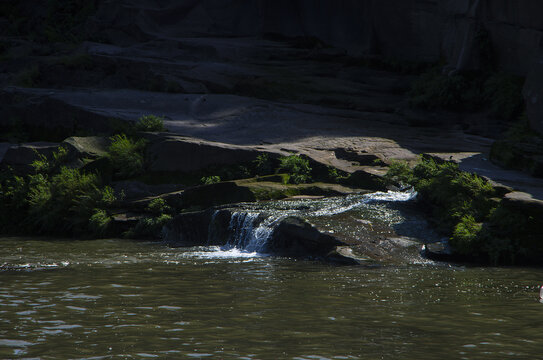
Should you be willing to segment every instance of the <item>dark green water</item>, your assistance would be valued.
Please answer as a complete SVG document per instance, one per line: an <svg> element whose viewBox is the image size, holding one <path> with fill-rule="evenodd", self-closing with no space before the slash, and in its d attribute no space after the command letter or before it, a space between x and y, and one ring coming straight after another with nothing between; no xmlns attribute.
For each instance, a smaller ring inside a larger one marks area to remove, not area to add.
<svg viewBox="0 0 543 360"><path fill-rule="evenodd" d="M296 359L534 359L543 357L543 304L537 302L537 286L543 279L543 270L523 268L463 268L431 264L360 267L337 267L311 262L262 257L236 253L208 252L203 249L171 249L159 244L112 240L77 242L50 242L38 240L1 239L0 274L0 358L87 359L131 358Z"/></svg>

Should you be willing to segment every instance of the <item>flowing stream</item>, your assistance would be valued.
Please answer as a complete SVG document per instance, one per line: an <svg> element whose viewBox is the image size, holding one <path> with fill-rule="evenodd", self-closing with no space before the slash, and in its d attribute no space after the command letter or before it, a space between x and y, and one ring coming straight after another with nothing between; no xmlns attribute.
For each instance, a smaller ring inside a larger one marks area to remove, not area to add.
<svg viewBox="0 0 543 360"><path fill-rule="evenodd" d="M2 238L0 258L0 359L112 359L116 358L271 359L541 359L543 339L543 305L538 302L538 285L543 281L543 269L523 268L465 267L422 261L415 257L396 262L368 262L361 266L338 267L317 262L272 257L259 252L278 220L287 215L303 216L326 231L352 239L368 236L395 236L423 242L434 236L420 217L409 209L410 194L392 193L316 200L281 201L246 206L233 212L230 225L233 235L224 247L169 248L165 244L114 239L87 241L45 239Z"/></svg>

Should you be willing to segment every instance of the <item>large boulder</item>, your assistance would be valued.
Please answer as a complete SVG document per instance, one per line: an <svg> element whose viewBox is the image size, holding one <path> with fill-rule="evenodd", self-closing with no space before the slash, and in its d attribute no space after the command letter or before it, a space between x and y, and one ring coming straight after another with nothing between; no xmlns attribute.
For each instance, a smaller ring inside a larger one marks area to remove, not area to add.
<svg viewBox="0 0 543 360"><path fill-rule="evenodd" d="M263 251L269 253L276 255L297 258L308 258L336 262L344 264L358 264L357 260L343 256L336 252L336 247L346 245L329 234L324 234L305 220L298 217L291 216L282 220L274 230L267 243Z"/></svg>
<svg viewBox="0 0 543 360"><path fill-rule="evenodd" d="M188 173L207 169L212 166L218 166L231 165L250 162L258 156L259 152L250 148L178 136L170 135L164 135L150 136L150 142L147 148L147 155L150 162L149 170L157 172L179 172Z"/></svg>

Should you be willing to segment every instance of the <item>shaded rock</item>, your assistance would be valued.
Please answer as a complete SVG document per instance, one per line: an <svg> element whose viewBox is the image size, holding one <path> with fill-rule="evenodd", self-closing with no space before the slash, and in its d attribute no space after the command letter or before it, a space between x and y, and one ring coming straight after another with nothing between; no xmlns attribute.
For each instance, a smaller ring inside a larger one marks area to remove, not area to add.
<svg viewBox="0 0 543 360"><path fill-rule="evenodd" d="M194 246L217 245L224 245L227 241L229 237L229 225L231 217L231 212L227 210L221 210L209 209L204 211L190 212L179 214L163 227L163 240L171 246Z"/></svg>
<svg viewBox="0 0 543 360"><path fill-rule="evenodd" d="M0 143L0 163L1 163L3 159L5 154L8 150L13 144L9 143Z"/></svg>
<svg viewBox="0 0 543 360"><path fill-rule="evenodd" d="M453 253L452 249L450 247L449 242L447 240L423 245L421 251L421 255L424 257L434 261L442 261L446 262L451 261L459 261L463 260Z"/></svg>
<svg viewBox="0 0 543 360"><path fill-rule="evenodd" d="M509 209L520 213L527 218L532 217L536 219L543 219L543 200L534 199L530 194L522 192L515 191L505 195L503 200L501 204L505 207ZM543 228L543 224L541 227Z"/></svg>
<svg viewBox="0 0 543 360"><path fill-rule="evenodd" d="M382 164L382 160L380 158L373 154L368 153L363 151L348 149L339 148L334 150L336 158L351 161L356 162L360 165L366 165L370 166L373 165Z"/></svg>
<svg viewBox="0 0 543 360"><path fill-rule="evenodd" d="M126 212L124 213L117 213L112 216L112 221L110 225L111 227L110 232L119 236L125 232L130 230L136 226L143 215L130 212Z"/></svg>
<svg viewBox="0 0 543 360"><path fill-rule="evenodd" d="M17 119L16 127L25 133L28 138L55 141L60 141L82 130L95 133L108 133L116 122L111 121L112 116L89 112L55 97L57 91L48 89L27 89L10 87L0 91L0 111L3 115L0 119L0 127L9 128L14 126L13 119Z"/></svg>
<svg viewBox="0 0 543 360"><path fill-rule="evenodd" d="M55 150L56 151L59 145L58 143L42 142L36 142L34 143L29 143L17 145L11 145L5 153L1 163L1 167L4 168L10 167L18 173L29 173L33 171L33 169L30 165L32 162L39 159L39 154L43 155L50 158Z"/></svg>
<svg viewBox="0 0 543 360"><path fill-rule="evenodd" d="M243 180L235 182L240 186L249 189L254 195L257 200L275 200L293 197L296 196L338 196L356 193L358 194L368 192L365 190L348 187L337 184L318 183L300 184L285 184L281 183L260 181L250 182Z"/></svg>
<svg viewBox="0 0 543 360"><path fill-rule="evenodd" d="M362 170L358 170L353 173L345 180L343 182L344 184L362 189L374 190L381 191L385 191L386 187L380 176L371 173L367 171Z"/></svg>
<svg viewBox="0 0 543 360"><path fill-rule="evenodd" d="M322 233L308 222L300 218L291 216L282 220L274 230L263 251L275 255L298 258L323 260L336 263L353 265L359 263L355 260L344 256L336 251L336 247L346 245L329 234Z"/></svg>
<svg viewBox="0 0 543 360"><path fill-rule="evenodd" d="M116 194L124 194L124 200L128 201L133 200L157 196L161 194L167 194L183 190L184 186L176 184L167 184L151 185L138 181L118 181L113 184L113 188Z"/></svg>
<svg viewBox="0 0 543 360"><path fill-rule="evenodd" d="M250 162L256 158L259 152L253 149L232 145L176 136L158 135L152 139L147 148L147 155L150 161L150 170L160 172L185 172L185 173L203 170L211 166L228 165Z"/></svg>
<svg viewBox="0 0 543 360"><path fill-rule="evenodd" d="M543 51L534 61L531 68L531 69L526 78L523 93L526 105L526 113L530 122L530 126L541 134L543 134Z"/></svg>
<svg viewBox="0 0 543 360"><path fill-rule="evenodd" d="M543 139L535 136L529 138L521 141L507 140L499 140L493 143L491 148L490 155L491 161L503 167L524 171L536 177L543 177Z"/></svg>
<svg viewBox="0 0 543 360"><path fill-rule="evenodd" d="M255 195L246 187L239 186L234 182L220 182L220 183L205 185L189 188L177 194L172 194L172 198L168 200L175 203L177 208L192 208L190 207L206 208L214 206L244 202L249 202L256 201Z"/></svg>

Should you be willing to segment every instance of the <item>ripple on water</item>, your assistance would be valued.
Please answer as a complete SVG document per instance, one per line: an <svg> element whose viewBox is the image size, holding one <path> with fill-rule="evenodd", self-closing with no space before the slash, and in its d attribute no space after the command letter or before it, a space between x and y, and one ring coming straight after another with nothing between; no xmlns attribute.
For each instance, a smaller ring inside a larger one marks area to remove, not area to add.
<svg viewBox="0 0 543 360"><path fill-rule="evenodd" d="M28 341L20 340L4 339L0 339L0 346L13 347L25 347L35 345L37 344Z"/></svg>

